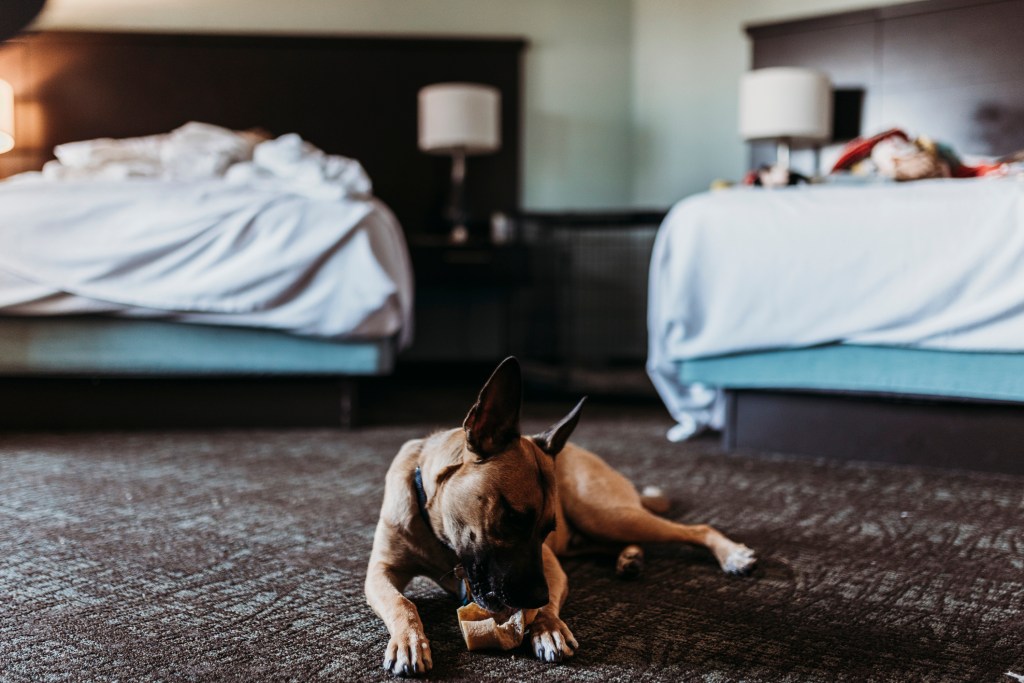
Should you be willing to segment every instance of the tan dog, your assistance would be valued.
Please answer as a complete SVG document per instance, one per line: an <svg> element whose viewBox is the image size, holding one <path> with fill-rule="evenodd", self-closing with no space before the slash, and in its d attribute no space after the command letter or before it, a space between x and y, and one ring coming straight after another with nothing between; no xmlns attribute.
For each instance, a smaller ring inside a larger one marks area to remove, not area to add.
<svg viewBox="0 0 1024 683"><path fill-rule="evenodd" d="M458 594L462 575L468 580L474 602L489 611L508 615L513 609L541 608L528 633L534 653L544 661L557 661L572 655L578 643L558 614L567 594L567 579L555 556L581 551L580 538L602 545L650 542L685 542L709 547L726 573L744 573L756 562L752 550L730 540L709 526L686 526L663 519L644 508L663 509L664 499L642 497L630 482L594 454L567 442L578 420L583 400L564 418L541 435L522 437L519 432L521 377L518 361L509 357L495 370L467 415L463 426L404 443L387 472L384 499L367 572L366 595L369 604L385 623L391 635L384 658L384 668L398 675L424 673L432 668L430 647L415 605L401 593L414 576L428 576L451 593ZM643 552L631 545L619 555L620 575L638 571Z"/></svg>

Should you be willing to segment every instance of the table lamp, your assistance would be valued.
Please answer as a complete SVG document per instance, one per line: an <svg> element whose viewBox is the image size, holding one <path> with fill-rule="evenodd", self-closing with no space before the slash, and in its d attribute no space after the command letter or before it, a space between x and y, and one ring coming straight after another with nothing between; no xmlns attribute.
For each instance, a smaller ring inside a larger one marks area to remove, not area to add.
<svg viewBox="0 0 1024 683"><path fill-rule="evenodd" d="M812 143L826 141L831 137L832 115L832 100L830 79L824 74L811 69L792 67L772 67L747 72L741 77L739 97L739 127L741 135L748 141L773 140L777 141L777 166L788 171L790 164L790 145L796 143Z"/></svg>
<svg viewBox="0 0 1024 683"><path fill-rule="evenodd" d="M471 83L439 83L424 87L419 92L419 148L426 153L452 156L451 191L446 216L451 227L450 240L456 243L465 242L468 236L464 203L464 186L467 156L492 153L500 149L500 92L495 87Z"/></svg>
<svg viewBox="0 0 1024 683"><path fill-rule="evenodd" d="M14 103L13 88L5 81L0 78L0 154L9 151L14 147Z"/></svg>

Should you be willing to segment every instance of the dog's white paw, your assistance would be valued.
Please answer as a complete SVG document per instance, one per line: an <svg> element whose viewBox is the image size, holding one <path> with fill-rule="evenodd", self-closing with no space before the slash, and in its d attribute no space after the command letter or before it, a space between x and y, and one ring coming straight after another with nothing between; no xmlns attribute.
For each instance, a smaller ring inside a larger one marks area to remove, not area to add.
<svg viewBox="0 0 1024 683"><path fill-rule="evenodd" d="M384 669L395 675L402 676L410 676L425 673L433 667L429 642L422 632L411 629L403 633L392 637L388 644L383 664Z"/></svg>
<svg viewBox="0 0 1024 683"><path fill-rule="evenodd" d="M573 655L578 644L571 632L562 620L557 617L551 617L540 613L530 627L530 635L532 648L538 659L547 662L557 662Z"/></svg>
<svg viewBox="0 0 1024 683"><path fill-rule="evenodd" d="M735 575L748 573L755 566L757 559L754 550L742 544L737 544L728 554L725 559L721 564L722 568L726 573Z"/></svg>

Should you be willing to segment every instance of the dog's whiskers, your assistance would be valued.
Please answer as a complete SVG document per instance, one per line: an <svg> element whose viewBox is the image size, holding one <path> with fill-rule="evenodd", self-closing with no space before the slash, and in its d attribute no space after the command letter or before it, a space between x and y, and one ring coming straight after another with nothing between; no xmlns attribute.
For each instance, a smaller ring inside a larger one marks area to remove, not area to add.
<svg viewBox="0 0 1024 683"><path fill-rule="evenodd" d="M459 578L457 572L458 568L457 566L441 575L436 581L440 582L446 579L451 576L452 577Z"/></svg>

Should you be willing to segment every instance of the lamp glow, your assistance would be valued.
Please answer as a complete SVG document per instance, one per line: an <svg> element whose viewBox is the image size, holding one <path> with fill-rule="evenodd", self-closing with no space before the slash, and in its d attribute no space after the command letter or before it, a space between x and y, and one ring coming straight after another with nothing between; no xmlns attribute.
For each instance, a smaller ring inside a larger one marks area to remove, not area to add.
<svg viewBox="0 0 1024 683"><path fill-rule="evenodd" d="M0 154L9 151L14 147L14 96L13 89L10 84L0 78Z"/></svg>

